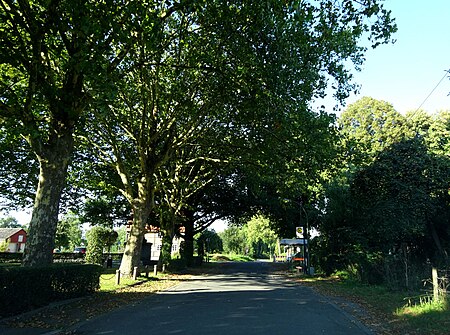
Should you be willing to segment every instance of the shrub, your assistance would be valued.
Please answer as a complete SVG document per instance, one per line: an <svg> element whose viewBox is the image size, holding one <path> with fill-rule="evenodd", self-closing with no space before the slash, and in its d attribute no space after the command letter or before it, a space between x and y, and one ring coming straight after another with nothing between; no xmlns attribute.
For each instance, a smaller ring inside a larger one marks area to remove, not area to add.
<svg viewBox="0 0 450 335"><path fill-rule="evenodd" d="M89 263L101 265L103 262L103 250L104 248L112 245L117 239L118 234L114 230L99 226L95 226L87 234L88 246L86 254L86 262Z"/></svg>
<svg viewBox="0 0 450 335"><path fill-rule="evenodd" d="M99 279L101 272L101 267L94 265L66 264L60 264L42 267L0 267L0 316L12 315L46 305L55 301L73 298L80 297L93 292L99 288Z"/></svg>
<svg viewBox="0 0 450 335"><path fill-rule="evenodd" d="M2 252L1 252L0 253L0 263L22 263L23 253Z"/></svg>

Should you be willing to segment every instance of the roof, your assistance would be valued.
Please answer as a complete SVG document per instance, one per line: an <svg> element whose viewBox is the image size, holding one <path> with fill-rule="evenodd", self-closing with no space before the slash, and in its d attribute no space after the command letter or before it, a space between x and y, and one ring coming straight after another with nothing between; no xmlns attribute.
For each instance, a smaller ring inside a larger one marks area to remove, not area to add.
<svg viewBox="0 0 450 335"><path fill-rule="evenodd" d="M306 239L281 239L280 241L280 245L303 245L308 244Z"/></svg>
<svg viewBox="0 0 450 335"><path fill-rule="evenodd" d="M8 238L14 235L20 231L24 229L22 228L0 228L0 240L3 240Z"/></svg>

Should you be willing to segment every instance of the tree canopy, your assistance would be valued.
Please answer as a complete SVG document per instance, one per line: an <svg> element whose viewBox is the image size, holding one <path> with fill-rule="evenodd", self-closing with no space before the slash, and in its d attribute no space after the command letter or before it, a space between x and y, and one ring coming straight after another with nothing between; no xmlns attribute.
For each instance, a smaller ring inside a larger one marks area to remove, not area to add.
<svg viewBox="0 0 450 335"><path fill-rule="evenodd" d="M344 166L327 187L318 208L317 227L321 234L313 244L317 263L326 272L350 268L362 279L369 282L385 281L394 287L410 288L418 285L429 264L440 265L448 263L449 233L449 191L450 161L445 134L449 130L445 111L430 115L423 111L410 112L404 116L396 112L388 103L369 98L364 98L349 107L340 120L342 137L347 145L343 147Z"/></svg>
<svg viewBox="0 0 450 335"><path fill-rule="evenodd" d="M147 218L156 204L155 195L162 181L155 177L165 175L158 172L183 149L202 138L209 138L210 147L227 148L226 160L244 163L248 172L253 164L259 172L276 167L279 172L283 167L283 155L290 154L289 172L305 181L299 189L305 188L319 175L326 158L331 138L328 133L332 119L322 113L311 112L311 103L324 95L329 81L334 82L336 99L341 100L355 87L348 67L349 61L357 67L363 63L365 48L359 44L367 36L374 46L388 42L396 27L388 11L377 1L349 1L286 2L272 1L260 2L238 1L231 4L220 1L141 2L89 1L4 1L0 18L0 41L5 47L0 50L0 113L2 146L13 148L11 138L24 139L18 144L29 154L8 164L18 173L40 171L25 260L26 266L50 262L60 201L71 159L78 146L78 139L95 149L80 154L88 168L104 178L103 184L121 193L133 210L133 225L122 269L125 273L138 263L143 231ZM25 171L18 169L17 162L34 157L37 161L26 164L32 169ZM116 178L100 173L115 170ZM212 150L207 158L218 159Z"/></svg>

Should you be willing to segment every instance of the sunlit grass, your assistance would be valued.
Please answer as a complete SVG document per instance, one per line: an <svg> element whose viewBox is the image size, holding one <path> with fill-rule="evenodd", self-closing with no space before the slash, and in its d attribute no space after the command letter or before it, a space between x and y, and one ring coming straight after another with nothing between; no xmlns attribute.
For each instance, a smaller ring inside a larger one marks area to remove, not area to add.
<svg viewBox="0 0 450 335"><path fill-rule="evenodd" d="M109 269L104 271L104 272L100 277L100 287L99 292L108 292L113 291L138 284L144 284L148 282L154 282L162 280L167 278L167 275L160 273L155 277L153 273L149 273L149 277L146 277L144 272L134 280L130 277L126 276L121 276L119 285L117 285L117 280L116 273L114 269Z"/></svg>
<svg viewBox="0 0 450 335"><path fill-rule="evenodd" d="M252 257L244 255L230 254L212 254L211 257L211 261L216 262L232 261L233 262L244 262L255 261Z"/></svg>
<svg viewBox="0 0 450 335"><path fill-rule="evenodd" d="M445 301L438 301L428 300L412 306L405 306L396 310L395 315L403 317L403 316L410 317L416 317L421 316L425 314L440 312L449 312L448 305Z"/></svg>

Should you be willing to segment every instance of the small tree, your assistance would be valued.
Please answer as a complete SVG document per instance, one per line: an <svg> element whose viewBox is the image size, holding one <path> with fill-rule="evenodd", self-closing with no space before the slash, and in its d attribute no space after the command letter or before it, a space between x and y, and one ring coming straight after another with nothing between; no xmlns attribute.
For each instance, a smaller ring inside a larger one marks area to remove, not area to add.
<svg viewBox="0 0 450 335"><path fill-rule="evenodd" d="M222 251L223 249L223 245L221 237L213 230L204 230L198 237L196 241L197 242L198 252L199 256L204 256L205 253L218 252Z"/></svg>
<svg viewBox="0 0 450 335"><path fill-rule="evenodd" d="M112 245L116 242L118 235L116 231L103 227L98 226L93 228L87 232L87 236L88 246L86 254L86 262L88 263L97 264L101 265L103 261L103 249Z"/></svg>
<svg viewBox="0 0 450 335"><path fill-rule="evenodd" d="M7 250L8 246L9 245L7 241L0 243L0 252L5 252Z"/></svg>
<svg viewBox="0 0 450 335"><path fill-rule="evenodd" d="M0 228L20 228L22 227L18 222L16 218L10 216L5 218L0 218Z"/></svg>
<svg viewBox="0 0 450 335"><path fill-rule="evenodd" d="M223 243L224 252L228 253L243 254L245 253L245 236L242 232L241 228L235 226L231 226L224 231L219 235L222 239Z"/></svg>
<svg viewBox="0 0 450 335"><path fill-rule="evenodd" d="M55 238L55 247L71 250L81 243L82 233L80 226L81 222L74 214L69 214L64 216L62 220L58 222L57 230Z"/></svg>

